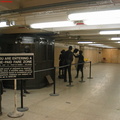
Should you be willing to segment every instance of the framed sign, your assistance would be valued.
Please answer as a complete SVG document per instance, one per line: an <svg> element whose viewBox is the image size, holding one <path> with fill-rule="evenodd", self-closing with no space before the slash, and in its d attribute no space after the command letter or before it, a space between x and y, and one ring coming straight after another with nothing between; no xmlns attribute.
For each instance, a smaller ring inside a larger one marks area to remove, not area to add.
<svg viewBox="0 0 120 120"><path fill-rule="evenodd" d="M32 53L11 53L7 54L1 53L0 56L0 79L5 80L21 79L19 80L23 79L34 79L34 54Z"/></svg>

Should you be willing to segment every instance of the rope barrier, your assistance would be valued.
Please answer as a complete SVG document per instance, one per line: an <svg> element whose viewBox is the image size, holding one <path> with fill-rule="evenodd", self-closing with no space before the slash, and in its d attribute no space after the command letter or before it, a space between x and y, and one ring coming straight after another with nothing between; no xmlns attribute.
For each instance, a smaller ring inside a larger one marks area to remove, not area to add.
<svg viewBox="0 0 120 120"><path fill-rule="evenodd" d="M54 70L56 68L61 68L68 67L70 64L66 65L65 65L58 67L51 68L45 69L34 71L35 72L41 72L45 71ZM86 63L91 63L89 62L85 62L83 63L79 63L71 64L72 65L78 65Z"/></svg>
<svg viewBox="0 0 120 120"><path fill-rule="evenodd" d="M33 71L36 72L34 73L40 72L52 70L54 70L54 74L56 71L56 69L64 68L69 66L72 65L70 66L74 65L78 65L88 63L90 63L89 75L88 79L92 79L91 74L91 61L87 61L89 62L78 63L65 65L57 67L44 69L40 70ZM54 76L53 89L53 93L50 94L50 96L58 96L60 94L56 94L56 83L55 76ZM66 86L72 87L73 85L72 86L70 81L69 80L69 85ZM56 75L56 74L55 73L55 75Z"/></svg>
<svg viewBox="0 0 120 120"><path fill-rule="evenodd" d="M39 72L52 70L55 68L49 68L47 69L39 70L33 72Z"/></svg>

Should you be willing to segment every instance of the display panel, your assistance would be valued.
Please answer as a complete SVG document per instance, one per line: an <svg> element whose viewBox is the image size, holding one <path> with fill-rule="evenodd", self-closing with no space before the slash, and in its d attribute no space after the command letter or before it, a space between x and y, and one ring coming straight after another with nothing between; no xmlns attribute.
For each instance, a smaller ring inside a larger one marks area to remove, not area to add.
<svg viewBox="0 0 120 120"><path fill-rule="evenodd" d="M21 79L19 80L23 79L33 79L34 77L34 54L32 53L12 53L8 54L0 54L0 79L5 80Z"/></svg>

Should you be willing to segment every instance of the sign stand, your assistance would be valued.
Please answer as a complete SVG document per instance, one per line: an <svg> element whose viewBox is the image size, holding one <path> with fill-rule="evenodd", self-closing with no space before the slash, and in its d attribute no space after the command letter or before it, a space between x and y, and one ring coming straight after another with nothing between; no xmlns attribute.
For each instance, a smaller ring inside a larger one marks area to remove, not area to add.
<svg viewBox="0 0 120 120"><path fill-rule="evenodd" d="M21 80L21 107L18 107L17 110L21 112L28 111L28 107L23 107L23 80Z"/></svg>
<svg viewBox="0 0 120 120"><path fill-rule="evenodd" d="M55 77L56 79L55 75L57 74L54 74L54 78L53 89L53 93L50 94L50 96L59 96L59 94L56 94L55 90L56 92L56 81ZM56 68L54 66L54 73L56 73Z"/></svg>
<svg viewBox="0 0 120 120"><path fill-rule="evenodd" d="M17 108L17 99L16 88L16 84L17 80L15 78L14 80L14 111L8 114L8 117L15 118L21 117L25 114L24 113L18 112L16 108Z"/></svg>

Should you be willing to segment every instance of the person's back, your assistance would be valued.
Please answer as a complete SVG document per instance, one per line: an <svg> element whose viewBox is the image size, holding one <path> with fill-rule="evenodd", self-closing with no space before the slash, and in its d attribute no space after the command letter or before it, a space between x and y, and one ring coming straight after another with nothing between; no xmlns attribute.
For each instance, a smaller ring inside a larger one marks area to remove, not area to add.
<svg viewBox="0 0 120 120"><path fill-rule="evenodd" d="M73 53L70 51L73 49L70 49L66 51L65 54L65 63L67 64L71 64L73 60Z"/></svg>
<svg viewBox="0 0 120 120"><path fill-rule="evenodd" d="M81 77L83 80L83 73L84 61L84 56L81 54L83 53L80 49L79 54L80 55L75 56L77 55L73 55L77 58L78 58L78 63L77 70L77 74L75 78L78 78L79 70L81 71Z"/></svg>
<svg viewBox="0 0 120 120"><path fill-rule="evenodd" d="M84 61L84 56L81 54L79 54L78 57L78 63L83 63Z"/></svg>
<svg viewBox="0 0 120 120"><path fill-rule="evenodd" d="M64 65L65 57L65 50L62 50L60 55L59 57L60 65L59 63L60 66Z"/></svg>
<svg viewBox="0 0 120 120"><path fill-rule="evenodd" d="M68 69L69 82L72 82L71 69L71 64L73 60L73 57L72 46L69 46L69 49L65 52L64 56L65 54L65 65L69 65L65 67L65 73L64 80L66 83L67 79L67 71Z"/></svg>
<svg viewBox="0 0 120 120"><path fill-rule="evenodd" d="M59 56L59 66L63 66L65 63L65 57L64 53L65 55L65 50L62 50L60 55ZM62 78L64 77L64 70L63 69L65 68L59 68L59 76L57 77Z"/></svg>

